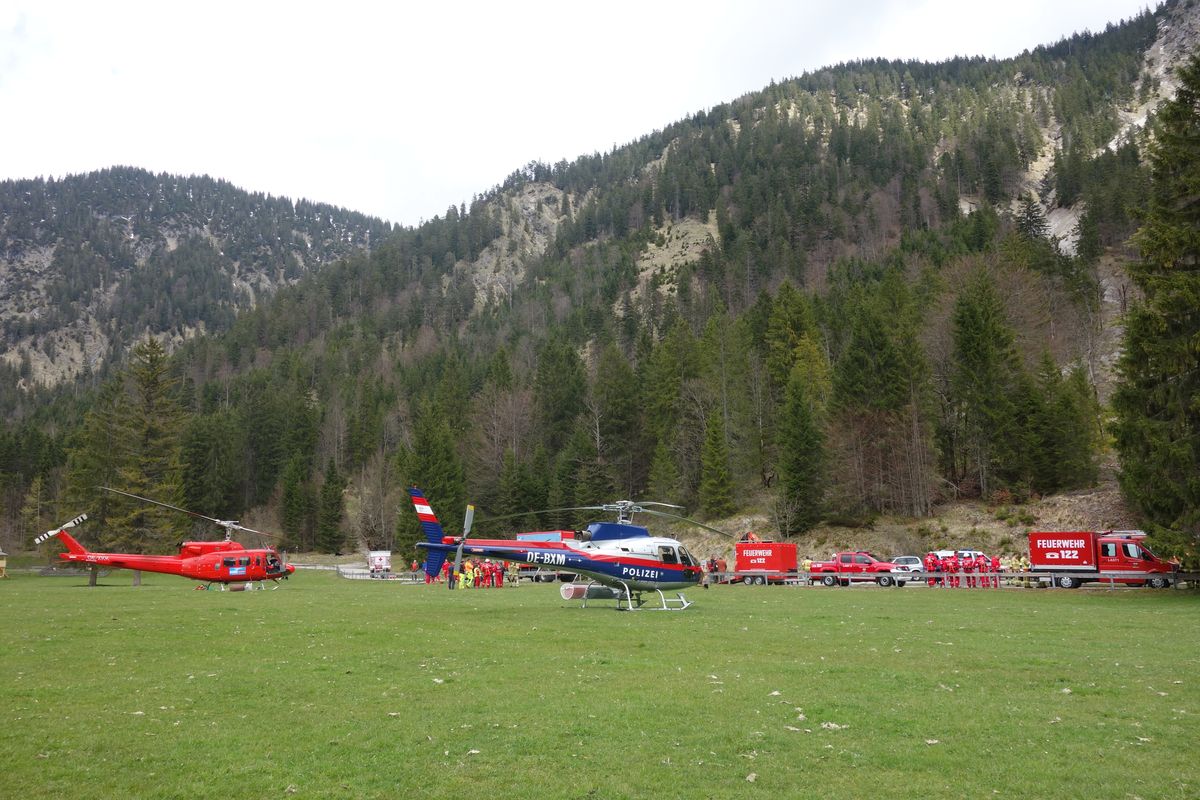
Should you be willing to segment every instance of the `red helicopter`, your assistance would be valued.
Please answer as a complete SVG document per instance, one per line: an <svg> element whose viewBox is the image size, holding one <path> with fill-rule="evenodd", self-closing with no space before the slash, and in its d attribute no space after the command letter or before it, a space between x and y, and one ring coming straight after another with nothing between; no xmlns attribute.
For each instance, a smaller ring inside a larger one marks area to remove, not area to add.
<svg viewBox="0 0 1200 800"><path fill-rule="evenodd" d="M231 538L235 530L262 536L270 535L242 526L236 521L215 519L164 503L106 487L98 488L173 510L214 523L226 529L224 541L190 541L180 543L178 555L153 555L91 552L84 547L66 531L87 520L86 513L59 527L37 537L34 542L38 545L56 536L68 548L58 556L67 562L178 575L206 583L205 589L216 583L224 590L227 584L265 584L266 579L278 584L280 579L286 579L296 570L293 565L284 563L276 549L272 547L249 549Z"/></svg>

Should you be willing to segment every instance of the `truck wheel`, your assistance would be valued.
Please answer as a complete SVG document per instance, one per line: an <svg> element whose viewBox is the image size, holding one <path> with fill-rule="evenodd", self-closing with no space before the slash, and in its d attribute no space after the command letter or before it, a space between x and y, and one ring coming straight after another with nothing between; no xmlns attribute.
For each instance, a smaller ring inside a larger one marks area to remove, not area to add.
<svg viewBox="0 0 1200 800"><path fill-rule="evenodd" d="M893 585L895 581L891 576L887 575L882 575L877 580L879 586L884 587L889 587Z"/></svg>
<svg viewBox="0 0 1200 800"><path fill-rule="evenodd" d="M1158 589L1167 588L1170 584L1169 579L1162 577L1152 577L1145 583L1149 588Z"/></svg>
<svg viewBox="0 0 1200 800"><path fill-rule="evenodd" d="M748 586L753 584L754 580L753 576L746 575L742 580L743 584Z"/></svg>
<svg viewBox="0 0 1200 800"><path fill-rule="evenodd" d="M897 587L902 588L906 585L906 581L900 580L901 581L897 581Z"/></svg>
<svg viewBox="0 0 1200 800"><path fill-rule="evenodd" d="M835 586L837 582L835 577L831 575L825 575L821 580L822 584L830 587Z"/></svg>
<svg viewBox="0 0 1200 800"><path fill-rule="evenodd" d="M1066 589L1071 589L1078 588L1081 584L1080 580L1072 576L1060 576L1056 581L1057 586Z"/></svg>
<svg viewBox="0 0 1200 800"><path fill-rule="evenodd" d="M767 582L764 576L757 576L754 580L755 584L759 585L763 585Z"/></svg>

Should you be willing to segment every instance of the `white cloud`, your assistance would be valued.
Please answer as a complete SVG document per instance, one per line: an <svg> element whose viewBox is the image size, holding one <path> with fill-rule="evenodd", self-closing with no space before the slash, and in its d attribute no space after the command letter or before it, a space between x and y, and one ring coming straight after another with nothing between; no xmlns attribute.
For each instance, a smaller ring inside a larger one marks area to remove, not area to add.
<svg viewBox="0 0 1200 800"><path fill-rule="evenodd" d="M557 2L382 4L353 1L332 4L20 2L0 14L0 105L7 119L0 135L0 178L56 176L122 164L175 173L206 173L250 190L328 202L411 225L486 190L529 160L553 161L619 145L695 112L825 64L874 56L939 60L958 54L1008 55L1139 12L1133 0L1065 0L1054 5L1025 0L989 5L949 0L791 3L766 1L677 3L615 2L586 6Z"/></svg>

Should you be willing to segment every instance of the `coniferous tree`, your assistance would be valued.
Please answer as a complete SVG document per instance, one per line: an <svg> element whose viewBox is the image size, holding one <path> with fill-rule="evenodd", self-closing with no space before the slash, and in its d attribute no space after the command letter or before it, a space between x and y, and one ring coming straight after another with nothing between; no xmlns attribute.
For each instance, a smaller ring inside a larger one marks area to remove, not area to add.
<svg viewBox="0 0 1200 800"><path fill-rule="evenodd" d="M649 472L647 495L661 502L675 502L681 489L681 478L671 449L666 442L659 442L655 448Z"/></svg>
<svg viewBox="0 0 1200 800"><path fill-rule="evenodd" d="M80 528L79 535L85 541L91 540L100 545L101 538L93 532L109 532L108 520L115 508L117 496L97 487L119 488L120 473L128 454L121 428L121 422L127 415L128 398L124 391L124 376L121 375L102 384L91 407L84 416L83 422L67 452L67 484L65 494L66 502L70 507L87 508L91 525Z"/></svg>
<svg viewBox="0 0 1200 800"><path fill-rule="evenodd" d="M466 500L465 469L455 447L456 439L439 405L428 401L420 408L414 428L412 451L402 451L398 458L398 472L407 486L416 486L422 490L447 532L460 531ZM403 553L406 559L419 556L414 543L423 539L422 529L410 502L403 502L398 516L395 537L396 552Z"/></svg>
<svg viewBox="0 0 1200 800"><path fill-rule="evenodd" d="M1009 460L1005 458L1006 452L1019 444L1014 398L1020 366L1016 354L1013 333L1005 318L1003 306L988 275L980 272L971 282L956 302L953 320L954 347L951 386L962 425L962 433L980 494L986 498L998 484L999 472Z"/></svg>
<svg viewBox="0 0 1200 800"><path fill-rule="evenodd" d="M47 521L51 516L51 507L44 486L43 478L40 474L33 477L20 512L20 520L22 532L22 541L25 546L31 546L34 538L44 532L51 523Z"/></svg>
<svg viewBox="0 0 1200 800"><path fill-rule="evenodd" d="M334 461L330 459L319 495L316 526L316 546L319 551L327 553L340 553L343 547L344 535L342 524L345 508L344 492L346 485L345 480L338 470Z"/></svg>
<svg viewBox="0 0 1200 800"><path fill-rule="evenodd" d="M778 426L778 440L781 505L780 526L785 534L796 534L811 529L821 518L824 506L826 463L825 442L816 405L810 397L809 376L798 364L793 370L785 396L785 403Z"/></svg>
<svg viewBox="0 0 1200 800"><path fill-rule="evenodd" d="M1124 349L1120 364L1121 381L1112 403L1117 413L1116 444L1121 457L1121 486L1126 496L1158 530L1160 544L1194 562L1200 542L1200 480L1200 374L1196 346L1200 331L1200 207L1196 200L1200 168L1200 57L1195 57L1177 73L1181 83L1174 100L1164 105L1158 115L1155 140L1150 150L1152 189L1145 222L1133 239L1141 252L1140 260L1129 265L1130 276L1144 294L1144 301L1134 306L1127 318Z"/></svg>
<svg viewBox="0 0 1200 800"><path fill-rule="evenodd" d="M174 505L184 503L180 452L183 414L174 397L175 380L169 375L167 353L157 340L150 338L139 343L132 351L129 372L130 401L125 407L126 418L117 423L120 434L119 445L126 454L118 471L119 488L132 494ZM187 518L173 511L128 498L120 498L116 503L116 513L108 519L113 539L106 545L129 552L156 552L169 550L188 529Z"/></svg>
<svg viewBox="0 0 1200 800"><path fill-rule="evenodd" d="M723 424L719 413L713 412L708 416L701 459L701 478L699 491L700 510L709 518L716 518L728 516L736 510L733 482L729 467L729 456Z"/></svg>
<svg viewBox="0 0 1200 800"><path fill-rule="evenodd" d="M308 464L305 458L296 455L289 462L283 474L280 507L280 519L282 531L286 538L282 545L287 549L308 549L312 544L312 520L315 507L315 500L308 482Z"/></svg>

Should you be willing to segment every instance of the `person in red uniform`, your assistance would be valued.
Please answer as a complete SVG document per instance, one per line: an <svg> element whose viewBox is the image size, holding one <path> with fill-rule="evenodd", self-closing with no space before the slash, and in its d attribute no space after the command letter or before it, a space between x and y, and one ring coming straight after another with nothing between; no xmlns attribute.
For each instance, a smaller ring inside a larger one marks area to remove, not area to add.
<svg viewBox="0 0 1200 800"><path fill-rule="evenodd" d="M926 573L932 573L937 572L937 556L932 552L928 552L923 560L923 568ZM930 574L927 580L927 585L931 587L935 585L936 579Z"/></svg>
<svg viewBox="0 0 1200 800"><path fill-rule="evenodd" d="M948 557L948 568L952 575L950 583L952 588L959 588L961 579L960 574L960 564L957 552Z"/></svg>
<svg viewBox="0 0 1200 800"><path fill-rule="evenodd" d="M986 556L981 553L975 556L974 564L976 573L979 575L979 588L987 588L989 585L989 578L986 576L989 571L990 561Z"/></svg>
<svg viewBox="0 0 1200 800"><path fill-rule="evenodd" d="M451 565L449 560L445 560L442 565L441 574L443 580L449 583L450 577L450 571Z"/></svg>
<svg viewBox="0 0 1200 800"><path fill-rule="evenodd" d="M993 574L992 581L992 587L998 589L1000 585L1001 562L999 556L992 556L990 562L990 567Z"/></svg>

